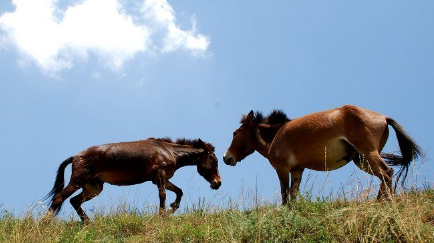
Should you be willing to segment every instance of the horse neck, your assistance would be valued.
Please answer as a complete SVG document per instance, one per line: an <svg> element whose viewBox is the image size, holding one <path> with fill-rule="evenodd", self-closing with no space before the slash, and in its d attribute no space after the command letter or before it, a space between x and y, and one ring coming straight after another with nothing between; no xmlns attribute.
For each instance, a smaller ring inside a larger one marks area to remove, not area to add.
<svg viewBox="0 0 434 243"><path fill-rule="evenodd" d="M204 150L200 148L187 147L181 146L183 147L174 147L173 150L176 157L176 167L179 168L186 166L198 165L199 159Z"/></svg>
<svg viewBox="0 0 434 243"><path fill-rule="evenodd" d="M255 149L257 151L262 155L267 158L268 156L268 151L271 144L274 139L274 138L279 130L284 124L273 125L261 124L260 124L256 130L255 134L256 138Z"/></svg>

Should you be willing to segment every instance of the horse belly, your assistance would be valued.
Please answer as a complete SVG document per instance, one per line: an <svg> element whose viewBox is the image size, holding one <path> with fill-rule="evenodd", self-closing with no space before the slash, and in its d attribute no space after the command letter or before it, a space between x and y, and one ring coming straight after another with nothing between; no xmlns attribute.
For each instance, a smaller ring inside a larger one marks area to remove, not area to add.
<svg viewBox="0 0 434 243"><path fill-rule="evenodd" d="M303 157L297 160L300 167L306 168L319 171L329 171L334 170L340 168L345 165L351 160L351 156L352 152L350 147L348 145L344 140L334 140L322 145L318 145L314 147L311 147Z"/></svg>
<svg viewBox="0 0 434 243"><path fill-rule="evenodd" d="M151 178L144 174L133 173L129 172L121 171L108 171L100 173L97 177L102 181L114 185L122 186L138 184L151 180Z"/></svg>

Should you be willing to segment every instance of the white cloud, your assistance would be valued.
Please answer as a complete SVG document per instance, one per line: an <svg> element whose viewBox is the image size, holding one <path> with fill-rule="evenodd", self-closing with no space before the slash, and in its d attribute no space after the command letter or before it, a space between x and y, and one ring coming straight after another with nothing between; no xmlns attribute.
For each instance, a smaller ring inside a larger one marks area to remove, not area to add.
<svg viewBox="0 0 434 243"><path fill-rule="evenodd" d="M209 38L201 34L196 34L196 21L192 18L193 26L192 30L188 31L181 30L176 24L176 20L174 12L172 7L168 4L166 0L148 0L143 3L142 10L143 15L149 19L152 22L157 25L166 33L164 37L164 43L163 52L170 52L176 50L180 48L185 48L193 51L196 53L206 51L210 43Z"/></svg>
<svg viewBox="0 0 434 243"><path fill-rule="evenodd" d="M96 71L95 71L93 72L92 73L92 77L96 78L94 79L99 79L101 76L100 72Z"/></svg>
<svg viewBox="0 0 434 243"><path fill-rule="evenodd" d="M104 63L115 70L121 70L125 62L131 59L139 52L145 52L151 48L158 51L167 53L180 49L184 49L190 51L194 54L206 52L210 42L209 38L201 34L197 34L195 20L191 30L181 30L176 23L175 12L166 0L144 0L139 16L128 15L122 5L116 0L77 0L75 5L68 6L65 11L60 9L57 0L13 0L16 10L10 13L3 14L0 18L0 28L5 34L0 37L0 48L7 42L15 45L22 54L33 59L42 70L49 73L54 73L60 70L73 68L74 62L88 59L89 54L95 55Z"/></svg>
<svg viewBox="0 0 434 243"><path fill-rule="evenodd" d="M6 37L5 36L1 36L0 34L0 52L1 50L6 44Z"/></svg>

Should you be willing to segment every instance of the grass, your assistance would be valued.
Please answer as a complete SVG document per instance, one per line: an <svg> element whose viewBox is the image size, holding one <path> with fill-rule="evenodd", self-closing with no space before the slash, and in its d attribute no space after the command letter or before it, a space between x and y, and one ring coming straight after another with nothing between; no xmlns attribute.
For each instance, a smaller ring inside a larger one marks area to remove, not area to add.
<svg viewBox="0 0 434 243"><path fill-rule="evenodd" d="M74 220L63 220L55 218L48 220L43 220L39 217L27 216L18 218L6 212L2 213L0 223L0 242L434 242L434 190L428 189L423 191L404 193L397 197L391 202L377 202L373 200L352 200L312 198L308 195L302 195L298 201L293 203L288 207L283 207L272 204L265 204L242 211L235 202L227 209L219 209L203 202L186 209L185 212L163 218L157 214L150 212L140 212L134 209L120 210L109 214L95 213L92 224L84 225Z"/></svg>

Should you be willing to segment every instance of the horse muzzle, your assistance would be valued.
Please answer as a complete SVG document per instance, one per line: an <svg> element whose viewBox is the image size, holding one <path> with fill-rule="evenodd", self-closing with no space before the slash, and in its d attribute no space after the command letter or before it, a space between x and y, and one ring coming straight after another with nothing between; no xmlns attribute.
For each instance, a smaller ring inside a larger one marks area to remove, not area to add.
<svg viewBox="0 0 434 243"><path fill-rule="evenodd" d="M213 180L210 186L211 188L215 190L219 189L219 188L221 185L222 184L221 181Z"/></svg>
<svg viewBox="0 0 434 243"><path fill-rule="evenodd" d="M223 160L226 165L235 166L237 162L236 161L230 153L226 152L224 156L223 155Z"/></svg>

